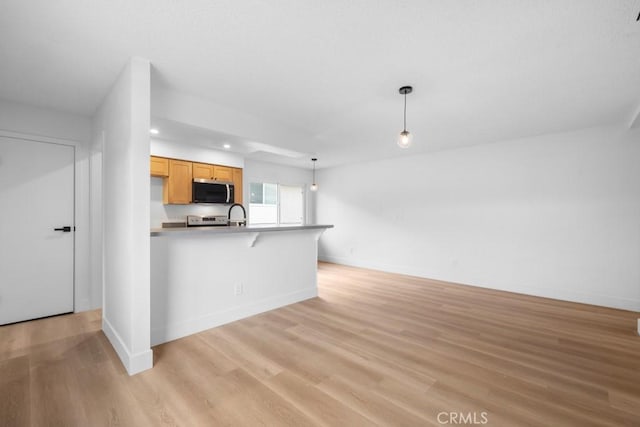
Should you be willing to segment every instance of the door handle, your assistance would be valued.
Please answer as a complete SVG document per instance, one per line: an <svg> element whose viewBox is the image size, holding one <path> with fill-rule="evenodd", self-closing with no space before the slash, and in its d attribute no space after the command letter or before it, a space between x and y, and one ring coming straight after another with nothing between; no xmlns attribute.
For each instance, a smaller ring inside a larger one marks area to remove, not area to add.
<svg viewBox="0 0 640 427"><path fill-rule="evenodd" d="M69 232L71 231L71 227L69 226L64 226L60 228L54 228L54 231L58 231Z"/></svg>

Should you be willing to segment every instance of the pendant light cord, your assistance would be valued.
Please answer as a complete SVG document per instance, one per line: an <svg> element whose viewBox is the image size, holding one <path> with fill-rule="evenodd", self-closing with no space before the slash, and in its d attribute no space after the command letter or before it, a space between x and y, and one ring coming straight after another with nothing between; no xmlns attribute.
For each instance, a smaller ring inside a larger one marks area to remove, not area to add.
<svg viewBox="0 0 640 427"><path fill-rule="evenodd" d="M407 94L405 91L404 96L404 126L403 130L406 132L406 98Z"/></svg>
<svg viewBox="0 0 640 427"><path fill-rule="evenodd" d="M313 163L313 184L315 184L315 175L316 163L317 159L312 159Z"/></svg>

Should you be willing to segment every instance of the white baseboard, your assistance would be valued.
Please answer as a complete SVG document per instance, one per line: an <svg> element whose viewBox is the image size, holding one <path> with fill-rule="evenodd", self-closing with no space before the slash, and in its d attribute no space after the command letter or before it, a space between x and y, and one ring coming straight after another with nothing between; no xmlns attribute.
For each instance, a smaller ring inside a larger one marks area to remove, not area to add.
<svg viewBox="0 0 640 427"><path fill-rule="evenodd" d="M264 312L312 298L317 297L317 288L313 287L282 295L267 298L245 305L239 306L226 310L209 314L205 316L179 323L173 324L160 328L152 328L151 333L151 344L152 346L187 336L201 331L219 326Z"/></svg>
<svg viewBox="0 0 640 427"><path fill-rule="evenodd" d="M355 259L343 257L337 257L325 255L321 255L317 258L321 261L400 274L459 284L522 294L579 303L608 307L618 309L633 311L640 311L640 300L630 299L600 294L577 292L572 290L562 289L554 289L538 287L525 286L509 287L465 282L454 279L456 278L426 276L424 272L410 266L389 265L375 262L370 263Z"/></svg>
<svg viewBox="0 0 640 427"><path fill-rule="evenodd" d="M129 375L133 375L146 370L152 368L153 364L153 354L151 349L135 354L131 354L124 342L103 313L102 322L102 327L103 331L109 340L119 357Z"/></svg>

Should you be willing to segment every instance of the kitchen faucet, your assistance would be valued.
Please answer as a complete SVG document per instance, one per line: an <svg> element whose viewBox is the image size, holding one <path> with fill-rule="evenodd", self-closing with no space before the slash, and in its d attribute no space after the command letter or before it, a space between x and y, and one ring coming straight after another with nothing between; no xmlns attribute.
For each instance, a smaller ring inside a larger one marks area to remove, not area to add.
<svg viewBox="0 0 640 427"><path fill-rule="evenodd" d="M240 226L246 226L246 211L243 205L239 203L234 203L229 207L228 214L228 224L231 225L231 213L233 208L237 206L241 207L242 208L243 214L243 220L241 221L237 221L237 225Z"/></svg>

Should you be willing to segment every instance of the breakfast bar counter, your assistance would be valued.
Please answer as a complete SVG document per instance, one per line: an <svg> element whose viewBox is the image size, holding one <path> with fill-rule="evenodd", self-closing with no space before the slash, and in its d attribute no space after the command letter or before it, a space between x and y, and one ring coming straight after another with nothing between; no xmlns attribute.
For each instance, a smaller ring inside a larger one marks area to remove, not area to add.
<svg viewBox="0 0 640 427"><path fill-rule="evenodd" d="M256 314L317 296L317 244L322 233L333 225L298 225L294 226L249 226L162 228L151 230L151 344L156 345Z"/></svg>
<svg viewBox="0 0 640 427"><path fill-rule="evenodd" d="M310 225L261 225L239 226L220 226L198 227L183 227L161 228L151 228L150 236L165 236L175 235L188 232L190 236L197 233L245 233L260 232L283 231L310 230L323 230L334 227L330 225L308 224Z"/></svg>

